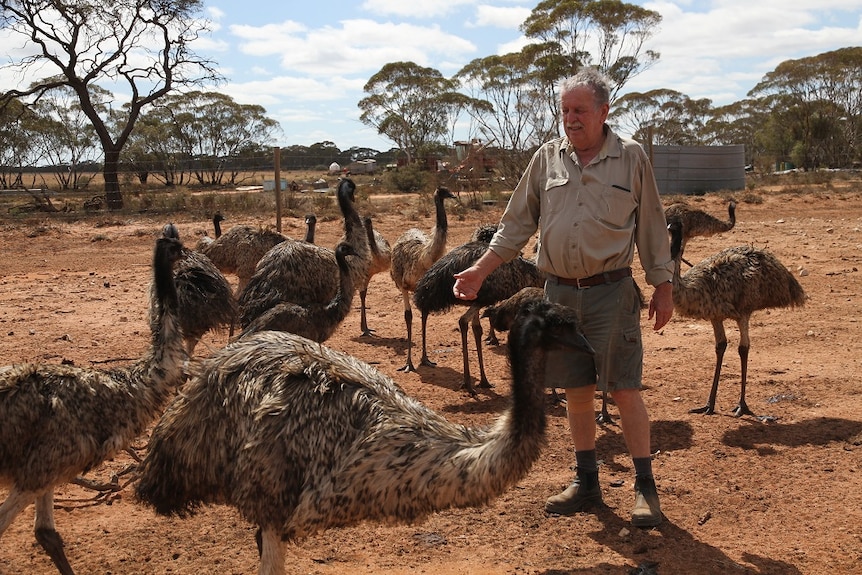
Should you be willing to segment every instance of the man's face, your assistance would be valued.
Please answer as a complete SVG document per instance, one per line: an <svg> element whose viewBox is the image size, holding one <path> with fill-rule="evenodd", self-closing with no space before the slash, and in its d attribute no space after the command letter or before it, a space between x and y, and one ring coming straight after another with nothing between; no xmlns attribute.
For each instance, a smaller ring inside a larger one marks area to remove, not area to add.
<svg viewBox="0 0 862 575"><path fill-rule="evenodd" d="M597 106L593 90L586 86L579 86L564 94L561 100L562 106L561 111L566 135L573 146L577 150L589 150L601 145L603 141L603 126L607 118L609 110L608 104Z"/></svg>

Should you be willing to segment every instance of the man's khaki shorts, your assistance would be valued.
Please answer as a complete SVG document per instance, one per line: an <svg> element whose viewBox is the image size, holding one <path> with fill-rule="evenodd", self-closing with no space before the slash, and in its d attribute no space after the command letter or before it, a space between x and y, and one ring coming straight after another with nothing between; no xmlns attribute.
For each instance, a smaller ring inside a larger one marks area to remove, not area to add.
<svg viewBox="0 0 862 575"><path fill-rule="evenodd" d="M642 385L643 355L640 320L640 300L631 277L615 282L581 289L556 283L556 279L549 279L545 285L545 296L549 301L564 304L575 310L585 337L597 353L593 356L582 351L554 350L548 353L546 365L546 387L570 388L596 384L598 390L613 392L618 389L640 389Z"/></svg>

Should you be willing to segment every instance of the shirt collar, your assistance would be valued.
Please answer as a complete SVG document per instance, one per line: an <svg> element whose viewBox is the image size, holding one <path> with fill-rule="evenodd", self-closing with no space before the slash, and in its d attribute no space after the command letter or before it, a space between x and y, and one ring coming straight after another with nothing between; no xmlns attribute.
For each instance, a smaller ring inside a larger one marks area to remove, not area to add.
<svg viewBox="0 0 862 575"><path fill-rule="evenodd" d="M601 149L593 161L600 161L607 157L621 157L622 147L619 138L607 123L604 126L605 138ZM565 135L563 141L565 145L564 147L566 154L573 158L577 158L575 151L571 143Z"/></svg>

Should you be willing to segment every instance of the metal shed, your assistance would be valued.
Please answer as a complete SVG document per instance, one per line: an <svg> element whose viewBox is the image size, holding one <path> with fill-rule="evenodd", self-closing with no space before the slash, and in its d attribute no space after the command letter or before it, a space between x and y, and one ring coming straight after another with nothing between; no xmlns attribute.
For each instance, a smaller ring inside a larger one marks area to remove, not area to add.
<svg viewBox="0 0 862 575"><path fill-rule="evenodd" d="M683 146L653 145L650 153L660 194L695 194L720 190L745 190L745 161L743 145L710 146Z"/></svg>

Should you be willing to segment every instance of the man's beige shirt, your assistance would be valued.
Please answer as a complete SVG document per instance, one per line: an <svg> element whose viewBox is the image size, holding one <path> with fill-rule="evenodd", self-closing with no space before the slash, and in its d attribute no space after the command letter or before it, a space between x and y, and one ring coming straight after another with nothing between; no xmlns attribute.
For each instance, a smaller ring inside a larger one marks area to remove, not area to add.
<svg viewBox="0 0 862 575"><path fill-rule="evenodd" d="M631 265L636 247L648 284L655 286L672 279L674 266L670 253L664 212L651 164L641 145L633 140L620 137L607 127L603 148L587 166L581 166L566 137L547 142L537 150L515 190L502 217L500 227L489 247L506 262L516 257L538 229L540 233L536 264L542 272L565 278L582 278Z"/></svg>

